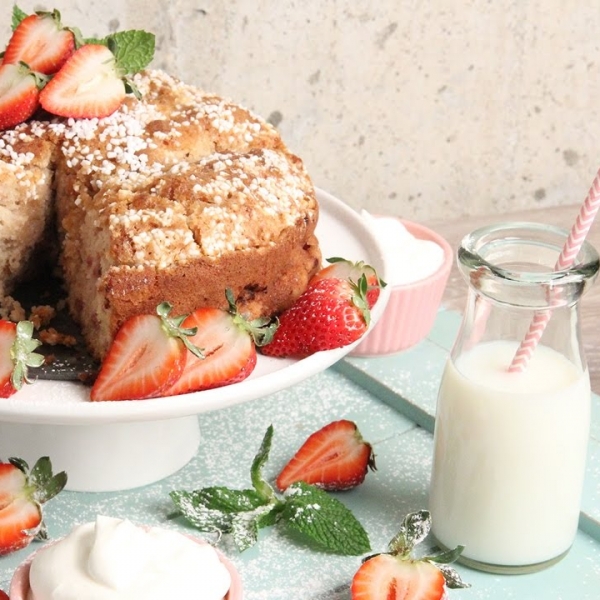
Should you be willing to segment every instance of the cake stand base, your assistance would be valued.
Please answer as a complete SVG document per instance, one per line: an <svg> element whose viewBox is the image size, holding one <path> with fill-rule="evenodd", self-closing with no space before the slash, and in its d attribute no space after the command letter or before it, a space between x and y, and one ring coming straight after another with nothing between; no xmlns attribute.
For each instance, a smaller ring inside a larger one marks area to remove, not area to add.
<svg viewBox="0 0 600 600"><path fill-rule="evenodd" d="M89 425L28 424L0 422L0 459L5 460L10 457L24 458L31 467L40 456L50 456L54 472L66 471L68 476L67 490L89 492L104 492L124 490L142 486L158 481L182 468L196 453L200 439L198 416L191 416L155 421L129 422Z"/></svg>

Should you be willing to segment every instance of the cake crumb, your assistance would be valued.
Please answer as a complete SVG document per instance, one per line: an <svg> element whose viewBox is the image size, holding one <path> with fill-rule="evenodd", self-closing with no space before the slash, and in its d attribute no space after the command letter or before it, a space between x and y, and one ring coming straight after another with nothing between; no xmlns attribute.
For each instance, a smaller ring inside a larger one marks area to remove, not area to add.
<svg viewBox="0 0 600 600"><path fill-rule="evenodd" d="M5 296L0 301L0 318L14 322L18 322L25 319L25 311L20 302L15 299L11 296Z"/></svg>
<svg viewBox="0 0 600 600"><path fill-rule="evenodd" d="M49 305L41 305L32 307L30 316L29 320L33 323L36 330L38 330L42 327L47 326L56 315L56 309Z"/></svg>
<svg viewBox="0 0 600 600"><path fill-rule="evenodd" d="M75 337L71 335L58 332L55 328L49 328L48 329L44 329L39 332L39 338L42 343L52 346L60 345L70 347L74 347L77 342Z"/></svg>

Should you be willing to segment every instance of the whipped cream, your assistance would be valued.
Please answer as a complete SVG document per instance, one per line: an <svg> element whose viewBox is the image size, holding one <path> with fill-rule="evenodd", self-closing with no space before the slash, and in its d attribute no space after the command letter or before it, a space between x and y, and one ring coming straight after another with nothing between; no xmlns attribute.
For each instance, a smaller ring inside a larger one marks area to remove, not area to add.
<svg viewBox="0 0 600 600"><path fill-rule="evenodd" d="M127 520L98 516L96 521L78 526L65 538L38 551L31 564L29 600L222 600L228 592L231 581L230 574L211 545L198 543L177 532L156 528L140 528Z"/></svg>
<svg viewBox="0 0 600 600"><path fill-rule="evenodd" d="M391 285L405 285L421 280L435 273L442 265L444 261L444 249L434 241L415 238L406 228L399 219L393 217L379 216L375 217L363 209L361 216L376 236L384 252L384 258L386 266L386 282Z"/></svg>

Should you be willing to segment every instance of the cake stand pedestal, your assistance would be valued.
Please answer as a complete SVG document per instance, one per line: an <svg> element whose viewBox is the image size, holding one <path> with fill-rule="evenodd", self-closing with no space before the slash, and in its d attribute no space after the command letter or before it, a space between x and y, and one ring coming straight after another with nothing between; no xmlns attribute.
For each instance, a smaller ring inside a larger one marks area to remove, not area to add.
<svg viewBox="0 0 600 600"><path fill-rule="evenodd" d="M40 456L51 457L54 472L66 471L68 475L66 490L92 492L125 490L146 485L162 479L182 468L195 454L199 446L200 434L197 414L176 418L153 421L77 425L13 423L0 422L0 460L15 457L24 458L31 467Z"/></svg>

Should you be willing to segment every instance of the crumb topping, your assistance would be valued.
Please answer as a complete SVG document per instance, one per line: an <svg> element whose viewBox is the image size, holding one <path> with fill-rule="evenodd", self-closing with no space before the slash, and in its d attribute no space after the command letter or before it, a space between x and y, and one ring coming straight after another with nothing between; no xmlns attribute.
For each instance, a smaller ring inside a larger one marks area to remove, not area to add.
<svg viewBox="0 0 600 600"><path fill-rule="evenodd" d="M71 214L62 223L67 238L86 239L106 231L110 237L110 268L133 268L148 264L160 270L204 256L216 259L223 254L275 244L282 231L316 215L317 207L312 184L300 160L288 152L275 129L250 111L223 98L183 83L161 71L147 71L135 76L135 84L142 93L142 102L129 97L117 112L104 119L73 119L31 123L0 134L0 157L5 167L18 173L34 194L40 181L33 181L28 168L35 160L35 139L52 139L60 181L58 187L81 212L78 217Z"/></svg>

